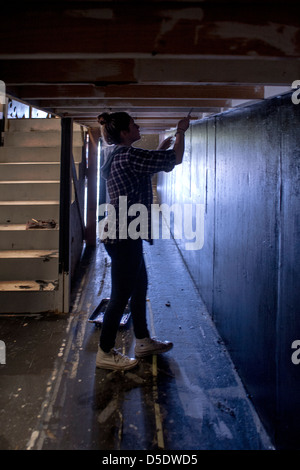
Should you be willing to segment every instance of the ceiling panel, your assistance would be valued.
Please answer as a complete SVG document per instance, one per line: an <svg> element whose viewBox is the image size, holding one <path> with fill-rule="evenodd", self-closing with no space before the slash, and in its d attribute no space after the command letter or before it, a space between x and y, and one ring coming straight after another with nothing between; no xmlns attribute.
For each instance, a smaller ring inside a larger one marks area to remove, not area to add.
<svg viewBox="0 0 300 470"><path fill-rule="evenodd" d="M62 1L18 3L18 8L11 2L1 8L0 49L0 79L5 82L7 93L11 96L53 114L73 117L75 121L91 127L98 126L97 115L104 111L125 110L134 116L146 132L157 132L175 126L178 120L192 110L192 119L200 119L204 116L228 110L237 105L248 104L272 95L272 86L278 92L287 90L300 75L300 21L296 2L286 2L211 1Z"/></svg>

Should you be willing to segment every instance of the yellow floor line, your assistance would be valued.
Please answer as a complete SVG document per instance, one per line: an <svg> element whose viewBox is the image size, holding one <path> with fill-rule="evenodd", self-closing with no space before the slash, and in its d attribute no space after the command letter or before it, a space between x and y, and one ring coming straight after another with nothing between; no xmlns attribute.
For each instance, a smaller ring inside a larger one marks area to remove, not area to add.
<svg viewBox="0 0 300 470"><path fill-rule="evenodd" d="M150 326L151 336L155 336L155 335L154 318L152 309L150 299L147 299L149 310L150 322Z"/></svg>
<svg viewBox="0 0 300 470"><path fill-rule="evenodd" d="M157 375L157 355L153 355L152 358L152 371L154 380L153 389L154 407L155 417L156 427L157 439L158 447L162 449L164 448L163 428L162 423L160 408L158 401Z"/></svg>
<svg viewBox="0 0 300 470"><path fill-rule="evenodd" d="M153 390L154 408L156 428L158 448L164 449L164 442L163 431L162 420L159 403L158 402L158 398L157 375L157 355L152 355L152 363L153 385ZM153 315L152 307L151 306L150 299L148 299L149 312L150 316L151 332L151 336L155 336L154 320Z"/></svg>

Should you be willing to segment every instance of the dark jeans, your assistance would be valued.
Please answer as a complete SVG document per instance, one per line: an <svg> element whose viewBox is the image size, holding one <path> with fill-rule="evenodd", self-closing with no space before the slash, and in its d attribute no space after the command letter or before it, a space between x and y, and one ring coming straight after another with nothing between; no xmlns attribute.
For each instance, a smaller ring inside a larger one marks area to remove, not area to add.
<svg viewBox="0 0 300 470"><path fill-rule="evenodd" d="M143 242L140 238L136 240L128 239L112 244L106 244L105 248L111 258L111 280L112 282L110 300L105 313L100 338L100 346L103 351L108 352L114 347L119 324L129 299L134 331L136 338L141 339L149 336L146 318L146 297L148 281L146 269L143 254Z"/></svg>

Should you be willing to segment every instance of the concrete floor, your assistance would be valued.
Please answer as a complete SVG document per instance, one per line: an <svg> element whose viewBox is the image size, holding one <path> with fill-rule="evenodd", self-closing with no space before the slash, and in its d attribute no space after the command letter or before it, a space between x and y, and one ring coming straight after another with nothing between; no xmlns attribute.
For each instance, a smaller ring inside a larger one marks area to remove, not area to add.
<svg viewBox="0 0 300 470"><path fill-rule="evenodd" d="M102 298L109 297L110 287L110 275L109 260L102 245L84 255L78 281L73 293L73 306L70 315L36 315L0 316L0 339L6 343L6 365L0 365L0 449L65 450L79 449L97 450L272 450L272 445L237 375L226 350L192 282L173 240L158 241L152 247L145 243L145 254L149 277L148 308L149 326L153 335L174 342L174 348L164 355L143 359L136 368L126 372L112 372L95 369L95 359L100 329L87 320ZM134 343L131 320L127 325L119 330L117 345L127 353L133 354Z"/></svg>

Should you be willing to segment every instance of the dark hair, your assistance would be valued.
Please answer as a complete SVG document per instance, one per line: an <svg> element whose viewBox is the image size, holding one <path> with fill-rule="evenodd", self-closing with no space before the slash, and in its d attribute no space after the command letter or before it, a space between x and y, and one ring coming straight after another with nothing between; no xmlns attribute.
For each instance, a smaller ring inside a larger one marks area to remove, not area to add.
<svg viewBox="0 0 300 470"><path fill-rule="evenodd" d="M121 143L121 137L120 135L121 131L128 131L129 129L130 122L132 118L128 113L124 112L106 113L107 112L98 115L98 122L100 123L103 137L108 144L117 144Z"/></svg>

